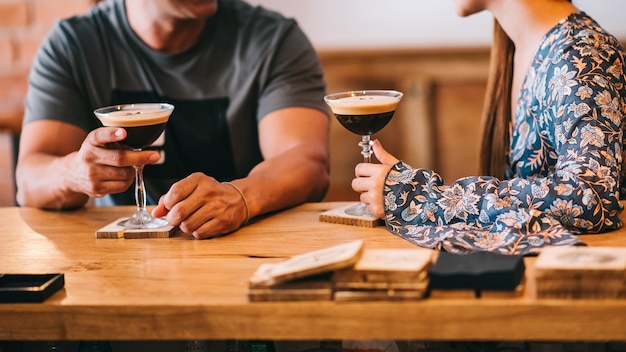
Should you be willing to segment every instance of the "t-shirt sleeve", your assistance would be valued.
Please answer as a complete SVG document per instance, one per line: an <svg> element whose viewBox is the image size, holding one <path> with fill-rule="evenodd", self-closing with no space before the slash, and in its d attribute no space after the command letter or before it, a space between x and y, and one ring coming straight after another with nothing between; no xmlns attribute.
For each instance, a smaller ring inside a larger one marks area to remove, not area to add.
<svg viewBox="0 0 626 352"><path fill-rule="evenodd" d="M71 123L87 131L91 129L92 119L84 117L93 114L83 96L85 93L78 85L80 81L78 67L81 67L76 62L78 55L72 43L76 38L69 27L58 21L53 28L44 39L35 56L29 75L28 88L25 100L25 109L24 124L37 120L49 119Z"/></svg>
<svg viewBox="0 0 626 352"><path fill-rule="evenodd" d="M293 20L287 20L282 26L283 36L277 39L275 49L269 56L264 69L261 89L257 120L259 120L272 111L293 106L312 108L327 112L323 97L325 93L325 84L323 78L323 72L316 52L307 37Z"/></svg>

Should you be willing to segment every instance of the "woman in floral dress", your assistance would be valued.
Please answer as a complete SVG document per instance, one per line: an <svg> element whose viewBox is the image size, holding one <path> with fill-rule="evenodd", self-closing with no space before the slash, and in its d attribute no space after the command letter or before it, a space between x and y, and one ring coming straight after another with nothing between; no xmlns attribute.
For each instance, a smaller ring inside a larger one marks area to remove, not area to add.
<svg viewBox="0 0 626 352"><path fill-rule="evenodd" d="M626 194L625 171L622 164L624 145L624 118L626 111L626 87L624 50L618 41L586 14L566 0L455 0L457 11L463 17L486 10L495 17L494 43L483 120L484 128L481 152L481 176L467 177L446 184L434 170L412 167L386 152L377 140L372 147L380 164L358 164L352 186L373 214L384 219L389 231L420 246L456 252L492 251L507 254L534 254L546 245L581 245L585 243L575 235L610 231L623 226L618 217L622 210L619 199Z"/></svg>

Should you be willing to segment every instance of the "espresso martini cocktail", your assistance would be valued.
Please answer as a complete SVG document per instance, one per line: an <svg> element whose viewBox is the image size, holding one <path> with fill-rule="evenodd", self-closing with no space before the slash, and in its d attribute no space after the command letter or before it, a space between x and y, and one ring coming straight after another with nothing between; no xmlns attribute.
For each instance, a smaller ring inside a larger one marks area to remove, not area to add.
<svg viewBox="0 0 626 352"><path fill-rule="evenodd" d="M163 103L145 103L143 104L137 104L119 105L98 109L94 112L104 126L113 127L123 127L127 133L127 138L119 143L123 144L134 149L140 149L151 145L161 134L164 130L167 122L174 108L172 105Z"/></svg>
<svg viewBox="0 0 626 352"><path fill-rule="evenodd" d="M404 94L394 90L363 90L361 91L351 91L332 94L326 96L323 98L339 122L342 126L353 133L361 136L361 140L358 145L362 147L361 153L365 163L371 163L372 148L371 135L383 129L391 120L400 101ZM371 215L364 204L360 203L354 207L346 209L346 213L357 216L366 215Z"/></svg>
<svg viewBox="0 0 626 352"><path fill-rule="evenodd" d="M402 95L393 95L389 93L385 96L381 91L380 95L372 95L375 93L356 92L351 95L329 98L326 101L339 122L347 129L352 132L359 135L371 135L379 131L386 126L393 116Z"/></svg>
<svg viewBox="0 0 626 352"><path fill-rule="evenodd" d="M105 127L123 127L126 131L127 137L119 143L135 150L139 151L155 142L165 129L168 120L174 109L173 105L165 103L140 103L109 106L97 109L94 113ZM143 165L138 165L134 167L136 172L135 185L135 195L137 206L136 212L126 221L118 225L132 229L145 229L161 227L169 224L163 219L155 219L146 209L146 203L145 188L143 178Z"/></svg>
<svg viewBox="0 0 626 352"><path fill-rule="evenodd" d="M359 144L363 149L362 153L365 162L371 162L371 135L379 131L386 126L393 116L398 105L403 95L402 93L394 90L366 90L362 91L352 91L332 94L325 96L324 100L330 108L337 119L345 128L354 133L362 136L362 140Z"/></svg>

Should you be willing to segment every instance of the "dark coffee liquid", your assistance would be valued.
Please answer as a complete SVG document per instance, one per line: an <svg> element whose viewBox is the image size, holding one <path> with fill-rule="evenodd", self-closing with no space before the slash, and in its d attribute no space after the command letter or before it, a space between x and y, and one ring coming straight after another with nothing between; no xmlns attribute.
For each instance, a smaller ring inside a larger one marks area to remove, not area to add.
<svg viewBox="0 0 626 352"><path fill-rule="evenodd" d="M160 135L164 130L166 126L166 122L163 123L150 125L140 126L124 127L127 133L127 138L120 142L120 143L134 149L138 149L143 148L149 146L156 141Z"/></svg>
<svg viewBox="0 0 626 352"><path fill-rule="evenodd" d="M379 131L390 121L394 114L394 111L388 111L390 112L362 115L345 115L335 114L337 119L345 128L354 133L360 135L370 135Z"/></svg>

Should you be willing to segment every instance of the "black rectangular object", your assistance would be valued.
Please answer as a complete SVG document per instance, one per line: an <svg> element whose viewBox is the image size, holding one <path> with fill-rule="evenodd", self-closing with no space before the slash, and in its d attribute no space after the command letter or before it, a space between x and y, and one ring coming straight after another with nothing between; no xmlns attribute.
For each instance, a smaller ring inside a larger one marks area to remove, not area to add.
<svg viewBox="0 0 626 352"><path fill-rule="evenodd" d="M520 283L524 274L525 268L523 256L511 255L505 255L489 252L481 252L466 254L457 254L445 252L441 252L437 260L430 271L430 288L435 289L464 289L487 290L514 290Z"/></svg>
<svg viewBox="0 0 626 352"><path fill-rule="evenodd" d="M52 273L50 274L0 274L0 303L18 303L22 302L26 303L37 302L41 302L45 300L58 290L64 287L64 274L60 273Z"/></svg>

